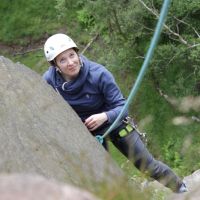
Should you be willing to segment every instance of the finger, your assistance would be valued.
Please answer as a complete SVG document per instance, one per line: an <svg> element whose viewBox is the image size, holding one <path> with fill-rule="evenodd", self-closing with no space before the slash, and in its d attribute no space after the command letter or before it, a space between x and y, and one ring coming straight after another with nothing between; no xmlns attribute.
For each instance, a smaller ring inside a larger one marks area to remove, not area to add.
<svg viewBox="0 0 200 200"><path fill-rule="evenodd" d="M100 127L101 124L95 123L93 127L92 125L89 130L92 131L93 131Z"/></svg>
<svg viewBox="0 0 200 200"><path fill-rule="evenodd" d="M93 131L97 129L99 127L96 125L92 127L88 130L90 131Z"/></svg>
<svg viewBox="0 0 200 200"><path fill-rule="evenodd" d="M84 123L87 127L89 123L90 124L92 121L93 119L94 118L90 117L86 119Z"/></svg>
<svg viewBox="0 0 200 200"><path fill-rule="evenodd" d="M95 121L91 121L86 124L87 128L91 129L92 128L96 126L96 122Z"/></svg>
<svg viewBox="0 0 200 200"><path fill-rule="evenodd" d="M97 126L96 122L91 122L93 123L89 124L89 127L92 128L96 127Z"/></svg>

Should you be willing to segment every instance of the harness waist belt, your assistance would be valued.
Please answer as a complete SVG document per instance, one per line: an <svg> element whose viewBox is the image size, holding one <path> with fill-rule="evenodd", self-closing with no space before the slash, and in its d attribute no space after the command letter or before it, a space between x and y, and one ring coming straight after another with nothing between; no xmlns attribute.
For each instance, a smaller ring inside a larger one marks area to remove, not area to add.
<svg viewBox="0 0 200 200"><path fill-rule="evenodd" d="M134 128L129 124L127 124L124 128L120 130L119 135L121 137L125 137L126 136L134 130Z"/></svg>

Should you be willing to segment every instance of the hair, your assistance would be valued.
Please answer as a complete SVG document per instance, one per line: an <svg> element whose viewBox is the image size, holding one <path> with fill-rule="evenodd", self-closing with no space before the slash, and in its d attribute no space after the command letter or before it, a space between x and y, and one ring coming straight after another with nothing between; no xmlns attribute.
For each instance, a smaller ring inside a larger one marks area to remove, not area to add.
<svg viewBox="0 0 200 200"><path fill-rule="evenodd" d="M55 59L51 61L49 61L49 62L51 66L56 66L56 64Z"/></svg>

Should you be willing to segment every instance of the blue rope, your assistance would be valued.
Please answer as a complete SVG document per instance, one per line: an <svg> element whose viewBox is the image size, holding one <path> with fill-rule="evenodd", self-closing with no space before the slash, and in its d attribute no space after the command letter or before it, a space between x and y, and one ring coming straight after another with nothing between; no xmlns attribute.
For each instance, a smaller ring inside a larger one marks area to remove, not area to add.
<svg viewBox="0 0 200 200"><path fill-rule="evenodd" d="M123 108L120 113L116 119L106 132L101 136L102 135L97 135L96 138L101 144L103 143L103 139L114 129L121 119L123 115L127 110L140 85L143 78L146 70L154 52L154 50L156 46L162 29L167 15L170 3L171 0L164 0L161 11L160 15L159 20L157 23L157 24L153 37L149 48L142 66L140 72L132 89Z"/></svg>

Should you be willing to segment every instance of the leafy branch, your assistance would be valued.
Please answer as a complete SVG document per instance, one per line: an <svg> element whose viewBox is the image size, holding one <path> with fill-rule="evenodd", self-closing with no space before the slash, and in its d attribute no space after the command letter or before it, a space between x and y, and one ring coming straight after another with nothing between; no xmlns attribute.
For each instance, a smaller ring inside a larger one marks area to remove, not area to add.
<svg viewBox="0 0 200 200"><path fill-rule="evenodd" d="M168 31L169 38L172 38L170 39L178 41L185 45L189 48L193 48L200 45L200 43L194 44L196 43L192 44L189 44L189 42L179 34L179 31L176 32L171 29L168 25L164 24L164 28ZM155 18L159 18L159 14L157 10L155 8L153 4L152 3L152 8L149 7L143 0L139 0L140 3L150 12L155 16L157 17ZM179 24L180 23L182 23L186 25L191 27L191 25L182 20L178 19L179 18L173 17L179 22L178 24L177 22L176 28L177 26L177 30L179 30ZM200 35L196 29L192 27L193 31L194 31L198 38L200 38Z"/></svg>

